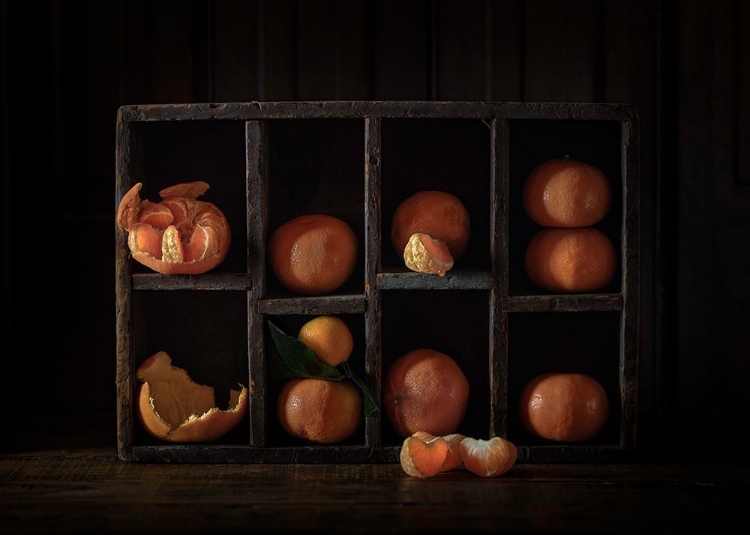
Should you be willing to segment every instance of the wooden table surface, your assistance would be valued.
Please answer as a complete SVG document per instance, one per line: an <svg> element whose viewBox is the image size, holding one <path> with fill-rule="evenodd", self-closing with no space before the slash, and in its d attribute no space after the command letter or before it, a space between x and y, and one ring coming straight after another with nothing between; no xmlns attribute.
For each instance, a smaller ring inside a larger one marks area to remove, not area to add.
<svg viewBox="0 0 750 535"><path fill-rule="evenodd" d="M186 533L257 532L269 533L315 531L323 533L468 532L512 533L517 532L637 532L714 533L720 524L731 534L750 522L750 513L740 500L747 494L750 470L746 464L648 463L565 465L516 464L507 474L497 478L479 478L461 469L429 479L411 478L397 464L347 465L287 465L145 464L120 461L114 448L98 447L82 449L58 449L0 453L0 533Z"/></svg>

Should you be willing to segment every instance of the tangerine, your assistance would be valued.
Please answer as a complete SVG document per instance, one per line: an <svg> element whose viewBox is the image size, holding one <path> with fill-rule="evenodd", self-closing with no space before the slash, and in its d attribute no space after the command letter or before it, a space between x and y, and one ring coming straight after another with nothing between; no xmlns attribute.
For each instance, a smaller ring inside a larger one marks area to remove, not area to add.
<svg viewBox="0 0 750 535"><path fill-rule="evenodd" d="M358 243L353 229L343 220L326 214L309 214L296 217L279 226L269 239L268 250L270 266L280 283L291 292L303 295L320 295L330 293L341 287L352 275L357 261Z"/></svg>
<svg viewBox="0 0 750 535"><path fill-rule="evenodd" d="M612 197L611 184L601 170L584 162L566 158L549 160L538 165L530 174L524 184L522 192L523 204L528 216L539 225L550 227L561 227L570 228L594 225L603 219L610 209Z"/></svg>
<svg viewBox="0 0 750 535"><path fill-rule="evenodd" d="M601 384L590 375L578 373L544 373L534 378L526 384L520 397L519 413L522 424L530 433L538 437L559 442L583 442L594 438L603 428L608 418L608 396Z"/></svg>
<svg viewBox="0 0 750 535"><path fill-rule="evenodd" d="M617 264L617 255L614 245L607 235L594 227L582 227L580 228L545 228L538 231L527 247L525 255L525 270L532 283L539 287L550 291L563 293L586 292L598 290L610 283L615 275Z"/></svg>
<svg viewBox="0 0 750 535"><path fill-rule="evenodd" d="M330 444L339 443L350 437L360 425L363 419L363 397L358 387L351 380L335 381L313 378L295 378L287 381L279 392L277 411L279 421L283 430L293 437L317 443Z"/></svg>
<svg viewBox="0 0 750 535"><path fill-rule="evenodd" d="M332 366L336 366L349 359L354 343L352 334L346 323L339 316L329 315L320 315L306 322L299 331L298 338L303 343L320 359Z"/></svg>
<svg viewBox="0 0 750 535"><path fill-rule="evenodd" d="M447 354L428 348L419 348L408 352L394 361L388 370L384 385L383 402L386 413L392 426L400 436L406 438L419 431L438 436L448 435L456 432L466 413L470 388L467 378L455 360Z"/></svg>
<svg viewBox="0 0 750 535"><path fill-rule="evenodd" d="M456 196L447 192L435 190L423 190L415 193L400 203L393 214L391 225L391 237L394 248L399 256L403 256L407 244L412 235L418 233L427 235L431 238L445 243L455 262L463 256L468 246L471 232L470 218L468 211L462 201Z"/></svg>

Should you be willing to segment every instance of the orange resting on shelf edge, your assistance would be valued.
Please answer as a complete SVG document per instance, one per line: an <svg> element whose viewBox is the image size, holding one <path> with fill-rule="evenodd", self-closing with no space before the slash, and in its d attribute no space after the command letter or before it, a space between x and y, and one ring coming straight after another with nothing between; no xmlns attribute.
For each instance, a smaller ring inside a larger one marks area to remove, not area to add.
<svg viewBox="0 0 750 535"><path fill-rule="evenodd" d="M351 276L357 263L358 245L356 234L348 223L339 218L326 214L307 214L290 219L278 227L271 236L268 243L267 254L270 266L279 282L289 291L296 294L312 296L328 294L338 290Z"/></svg>
<svg viewBox="0 0 750 535"><path fill-rule="evenodd" d="M226 257L231 241L230 226L223 212L212 203L196 200L210 188L206 182L197 181L171 186L160 191L161 201L156 203L140 198L141 183L135 184L123 197L118 205L117 224L121 230L128 232L128 245L133 259L157 272L165 274L203 274L217 267Z"/></svg>
<svg viewBox="0 0 750 535"><path fill-rule="evenodd" d="M524 428L536 437L559 442L582 442L590 440L597 436L607 422L609 405L606 391L598 381L589 375L580 373L544 373L533 378L527 383L522 392L519 403L519 415Z"/></svg>

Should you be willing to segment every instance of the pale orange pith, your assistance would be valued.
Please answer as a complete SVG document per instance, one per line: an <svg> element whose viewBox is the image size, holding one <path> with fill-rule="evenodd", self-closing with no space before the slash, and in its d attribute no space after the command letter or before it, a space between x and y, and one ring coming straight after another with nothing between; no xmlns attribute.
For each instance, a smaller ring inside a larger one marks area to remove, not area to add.
<svg viewBox="0 0 750 535"><path fill-rule="evenodd" d="M239 390L230 390L229 404L227 410L220 410L215 406L214 388L193 382L186 370L171 365L171 356L161 350L149 358L137 369L136 377L142 383L139 389L136 409L139 420L148 433L157 438L171 442L210 442L218 439L239 423L247 411L249 392L242 384Z"/></svg>
<svg viewBox="0 0 750 535"><path fill-rule="evenodd" d="M443 437L432 436L428 435L416 435L408 437L403 442L400 453L400 462L403 469L406 473L414 477L425 478L432 477L440 472L444 462L448 453L448 445Z"/></svg>
<svg viewBox="0 0 750 535"><path fill-rule="evenodd" d="M601 289L614 279L617 266L617 253L613 244L607 235L594 227L570 228L547 228L539 230L527 247L525 257L525 270L532 283L541 288L559 293L589 292Z"/></svg>
<svg viewBox="0 0 750 535"><path fill-rule="evenodd" d="M471 232L470 217L468 211L462 201L454 195L446 192L433 190L422 190L405 199L395 210L391 222L391 239L397 254L401 257L411 236L416 233L425 234L446 244L453 261L457 261L464 255L469 243Z"/></svg>
<svg viewBox="0 0 750 535"><path fill-rule="evenodd" d="M206 182L197 181L173 186L160 191L161 201L157 203L140 199L141 182L136 184L123 196L118 207L117 222L120 229L128 233L128 246L133 259L155 271L166 274L201 274L216 268L227 255L231 240L229 223L221 210L212 203L197 200L198 196L203 195L209 188Z"/></svg>
<svg viewBox="0 0 750 535"><path fill-rule="evenodd" d="M522 195L524 207L529 217L540 225L548 227L562 227L569 228L591 226L602 220L610 210L612 195L611 186L607 178L601 170L583 162L571 159L554 159L542 163L532 171L524 184Z"/></svg>
<svg viewBox="0 0 750 535"><path fill-rule="evenodd" d="M334 381L311 378L296 378L287 381L283 386L278 397L277 415L282 428L290 436L303 440L316 443L331 444L342 442L353 434L363 421L363 402L362 393L356 385L349 381Z"/></svg>
<svg viewBox="0 0 750 535"><path fill-rule="evenodd" d="M403 252L404 260L406 267L415 272L443 276L453 267L453 259L446 244L440 240L434 239L427 234L415 233L410 238Z"/></svg>
<svg viewBox="0 0 750 535"><path fill-rule="evenodd" d="M481 477L495 477L506 473L515 463L517 459L517 447L509 441L500 437L494 437L488 440L477 439L468 437L461 441L460 447L463 463L466 469Z"/></svg>
<svg viewBox="0 0 750 535"><path fill-rule="evenodd" d="M332 366L336 366L348 360L352 352L354 344L353 336L348 326L340 317L332 315L320 315L306 322L301 328L298 334L298 339L306 345L318 358Z"/></svg>
<svg viewBox="0 0 750 535"><path fill-rule="evenodd" d="M275 230L268 243L268 254L270 266L279 282L290 292L303 295L323 295L339 289L352 275L357 261L358 245L356 236L352 228L344 220L325 214L310 214L296 217L284 223Z"/></svg>
<svg viewBox="0 0 750 535"><path fill-rule="evenodd" d="M427 348L419 348L406 353L393 362L387 371L384 383L383 406L391 425L400 436L405 438L418 431L423 431L436 436L442 436L456 432L466 412L470 390L468 380L455 360L442 352Z"/></svg>
<svg viewBox="0 0 750 535"><path fill-rule="evenodd" d="M535 436L556 442L584 442L592 439L600 433L608 418L608 397L606 391L598 381L587 374L569 373L547 373L538 376L529 381L523 390L519 402L519 416L524 427Z"/></svg>

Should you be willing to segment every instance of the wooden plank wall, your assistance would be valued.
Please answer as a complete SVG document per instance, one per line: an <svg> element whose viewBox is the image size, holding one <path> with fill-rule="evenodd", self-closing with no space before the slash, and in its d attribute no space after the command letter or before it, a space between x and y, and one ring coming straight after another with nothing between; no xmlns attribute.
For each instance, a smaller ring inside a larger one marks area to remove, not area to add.
<svg viewBox="0 0 750 535"><path fill-rule="evenodd" d="M2 2L3 89L4 309L11 318L5 336L19 347L40 348L38 360L16 362L20 376L53 392L57 406L107 412L114 408L114 168L115 114L119 105L174 102L363 99L630 102L640 111L642 244L640 405L643 413L690 410L721 412L728 402L748 403L737 393L748 370L748 214L750 210L748 147L748 6L740 0L565 0L425 0L405 2L398 0L157 0ZM37 220L44 230L29 232L28 219ZM44 407L42 401L31 400L32 409ZM45 373L31 381L37 369Z"/></svg>

